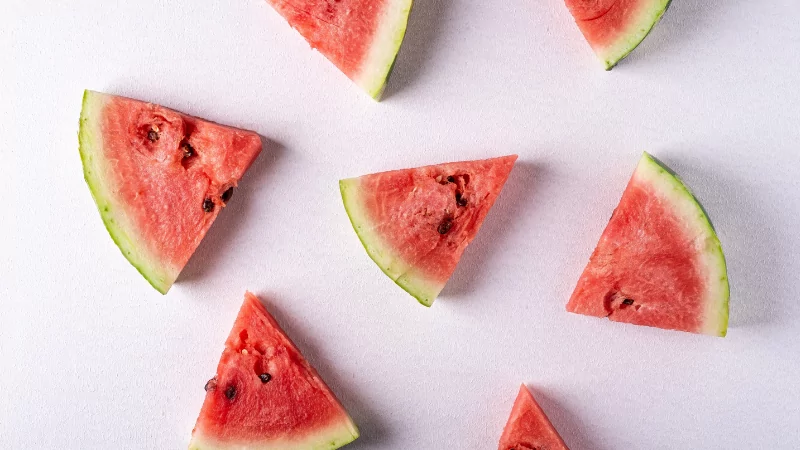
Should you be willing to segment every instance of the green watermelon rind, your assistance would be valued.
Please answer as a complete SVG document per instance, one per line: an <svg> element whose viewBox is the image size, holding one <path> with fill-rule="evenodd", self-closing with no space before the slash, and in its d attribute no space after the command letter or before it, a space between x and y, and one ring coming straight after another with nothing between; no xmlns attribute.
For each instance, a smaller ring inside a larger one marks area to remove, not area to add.
<svg viewBox="0 0 800 450"><path fill-rule="evenodd" d="M360 71L354 78L355 83L370 95L374 100L380 100L394 65L405 35L408 20L413 4L413 0L394 0L388 2L387 9L374 37Z"/></svg>
<svg viewBox="0 0 800 450"><path fill-rule="evenodd" d="M378 236L370 231L369 220L363 208L358 194L360 181L358 178L340 180L339 185L342 198L348 218L360 241L370 257L381 270L399 286L424 306L430 307L443 288L444 284L429 281L415 274L412 267L405 262L391 250L391 246L387 244Z"/></svg>
<svg viewBox="0 0 800 450"><path fill-rule="evenodd" d="M605 67L605 70L609 71L638 47L650 33L658 23L666 12L672 0L655 0L652 6L644 9L641 16L631 24L632 30L623 34L624 37L618 42L602 50L596 50Z"/></svg>
<svg viewBox="0 0 800 450"><path fill-rule="evenodd" d="M154 288L162 294L166 294L177 277L178 272L158 267L152 258L148 258L140 249L145 246L136 242L125 229L131 229L124 214L116 213L123 208L117 203L107 182L102 177L102 154L101 150L103 143L101 130L97 129L97 124L101 123L102 112L108 96L85 89L79 125L79 151L82 161L84 177L106 228L112 239L125 257Z"/></svg>
<svg viewBox="0 0 800 450"><path fill-rule="evenodd" d="M359 432L352 420L347 422L335 425L320 431L316 435L306 436L302 438L280 441L273 440L268 444L255 442L239 443L217 443L212 439L197 435L193 436L188 450L239 450L243 449L254 450L335 450L353 442L359 437Z"/></svg>
<svg viewBox="0 0 800 450"><path fill-rule="evenodd" d="M723 337L727 334L729 315L729 303L730 291L727 273L727 266L721 243L711 222L703 207L691 191L679 177L665 165L657 159L645 152L636 171L636 176L642 177L653 184L656 188L673 206L689 224L692 229L698 231L698 237L706 237L706 248L701 254L705 269L710 272L706 278L709 283L706 301L706 310L704 324L701 333Z"/></svg>

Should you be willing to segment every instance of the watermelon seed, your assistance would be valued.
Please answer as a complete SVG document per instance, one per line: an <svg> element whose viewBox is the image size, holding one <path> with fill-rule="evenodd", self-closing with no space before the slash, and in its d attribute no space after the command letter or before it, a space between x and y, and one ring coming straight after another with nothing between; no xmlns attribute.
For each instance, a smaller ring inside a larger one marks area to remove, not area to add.
<svg viewBox="0 0 800 450"><path fill-rule="evenodd" d="M624 299L622 303L629 306L634 304L634 300L630 299Z"/></svg>
<svg viewBox="0 0 800 450"><path fill-rule="evenodd" d="M236 388L234 385L230 385L225 391L224 393L227 399L232 401L236 396L237 392Z"/></svg>
<svg viewBox="0 0 800 450"><path fill-rule="evenodd" d="M214 201L210 198L206 198L203 202L202 207L204 212L209 213L213 211L215 206Z"/></svg>
<svg viewBox="0 0 800 450"><path fill-rule="evenodd" d="M272 379L272 376L268 373L263 373L259 375L259 377L262 383L266 384L267 383Z"/></svg>
<svg viewBox="0 0 800 450"><path fill-rule="evenodd" d="M459 207L463 207L467 206L467 201L466 199L462 197L462 193L460 192L456 192L455 197L456 202Z"/></svg>
<svg viewBox="0 0 800 450"><path fill-rule="evenodd" d="M451 183L455 183L455 178L452 176L448 176L447 179L448 182Z"/></svg>
<svg viewBox="0 0 800 450"><path fill-rule="evenodd" d="M215 377L211 379L205 384L204 389L206 392L211 391L216 389L216 385L217 381Z"/></svg>
<svg viewBox="0 0 800 450"><path fill-rule="evenodd" d="M154 126L148 131L147 136L148 140L151 142L155 142L160 139L159 138L158 127Z"/></svg>
<svg viewBox="0 0 800 450"><path fill-rule="evenodd" d="M187 142L182 143L183 157L184 159L189 158L195 155L195 151L193 147Z"/></svg>
<svg viewBox="0 0 800 450"><path fill-rule="evenodd" d="M221 194L221 200L225 203L226 203L231 199L233 192L233 186L231 186L225 191Z"/></svg>
<svg viewBox="0 0 800 450"><path fill-rule="evenodd" d="M444 218L444 219L439 225L437 229L438 233L443 235L448 233L452 227L453 224L452 219L450 216Z"/></svg>

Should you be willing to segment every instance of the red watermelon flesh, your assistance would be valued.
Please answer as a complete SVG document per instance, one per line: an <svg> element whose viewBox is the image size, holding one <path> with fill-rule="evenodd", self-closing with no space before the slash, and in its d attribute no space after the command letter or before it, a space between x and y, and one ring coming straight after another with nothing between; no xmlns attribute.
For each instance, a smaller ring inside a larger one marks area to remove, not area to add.
<svg viewBox="0 0 800 450"><path fill-rule="evenodd" d="M324 55L352 80L374 98L378 99L382 93L404 36L412 0L267 0L310 44Z"/></svg>
<svg viewBox="0 0 800 450"><path fill-rule="evenodd" d="M248 292L227 341L214 378L207 383L205 400L192 435L189 450L315 450L336 449L358 438L358 430L338 400L263 306L256 296Z"/></svg>
<svg viewBox="0 0 800 450"><path fill-rule="evenodd" d="M261 139L256 133L223 126L176 112L161 106L121 97L86 90L80 122L79 141L85 177L107 229L124 255L159 292L167 292L232 194L234 188L261 150Z"/></svg>
<svg viewBox="0 0 800 450"><path fill-rule="evenodd" d="M639 45L664 14L669 5L671 0L566 0L567 6L584 36L608 71L612 68Z"/></svg>
<svg viewBox="0 0 800 450"><path fill-rule="evenodd" d="M729 291L725 261L719 240L704 211L691 193L677 177L659 162L645 153L632 177L567 305L567 311L633 324L722 336L726 334L728 318L728 301Z"/></svg>
<svg viewBox="0 0 800 450"><path fill-rule="evenodd" d="M517 396L507 423L500 439L498 450L569 450L564 442L530 392L525 385L522 385Z"/></svg>
<svg viewBox="0 0 800 450"><path fill-rule="evenodd" d="M513 155L485 160L458 162L378 173L340 181L340 188L347 213L355 230L371 258L395 282L425 305L430 306L449 279L467 246L475 237L489 211L503 187L517 158Z"/></svg>

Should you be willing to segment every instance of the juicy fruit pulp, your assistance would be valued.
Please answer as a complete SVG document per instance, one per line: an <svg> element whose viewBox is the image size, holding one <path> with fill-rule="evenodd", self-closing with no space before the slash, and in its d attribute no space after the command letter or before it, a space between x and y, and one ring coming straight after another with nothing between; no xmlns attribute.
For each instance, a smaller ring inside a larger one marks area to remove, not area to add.
<svg viewBox="0 0 800 450"><path fill-rule="evenodd" d="M424 305L430 306L450 277L468 244L473 240L485 218L504 185L517 158L513 155L485 160L458 162L378 173L340 181L340 188L347 213L356 232L369 255L387 275Z"/></svg>
<svg viewBox="0 0 800 450"><path fill-rule="evenodd" d="M230 197L233 189L261 150L261 141L258 134L215 124L148 103L86 90L80 121L79 142L85 177L108 231L124 255L160 293L167 292Z"/></svg>
<svg viewBox="0 0 800 450"><path fill-rule="evenodd" d="M190 450L252 450L282 449L312 450L336 449L358 438L358 430L337 399L263 306L257 297L248 292L242 307L227 341L214 378L206 386L206 397L193 433Z"/></svg>
<svg viewBox="0 0 800 450"><path fill-rule="evenodd" d="M668 7L671 0L566 0L567 5L582 33L607 70L611 69L641 43L660 19Z"/></svg>
<svg viewBox="0 0 800 450"><path fill-rule="evenodd" d="M699 333L724 336L727 330L729 289L725 262L720 243L704 211L684 184L673 173L645 152L587 265L567 306L569 312L608 318L614 321Z"/></svg>
<svg viewBox="0 0 800 450"><path fill-rule="evenodd" d="M498 450L569 450L526 386L522 384L514 404L509 418L499 442Z"/></svg>
<svg viewBox="0 0 800 450"><path fill-rule="evenodd" d="M412 0L267 0L309 43L313 47L322 53L346 75L373 98L378 99L382 93L404 36L408 18L412 5Z"/></svg>

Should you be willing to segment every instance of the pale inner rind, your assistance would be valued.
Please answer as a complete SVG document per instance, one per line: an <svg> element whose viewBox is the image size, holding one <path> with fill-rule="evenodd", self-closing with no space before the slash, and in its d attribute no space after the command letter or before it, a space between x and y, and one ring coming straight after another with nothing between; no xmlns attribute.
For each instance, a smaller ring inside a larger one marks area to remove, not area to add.
<svg viewBox="0 0 800 450"><path fill-rule="evenodd" d="M354 78L355 83L375 99L379 99L385 87L386 80L389 75L403 40L406 30L408 17L414 0L397 0L388 2L385 10L382 15L372 43L358 74Z"/></svg>
<svg viewBox="0 0 800 450"><path fill-rule="evenodd" d="M328 428L322 429L316 433L304 436L300 440L272 439L268 436L264 436L264 442L221 442L211 437L204 436L199 430L195 431L189 446L189 450L334 450L349 444L359 437L359 432L352 422L336 424Z"/></svg>
<svg viewBox="0 0 800 450"><path fill-rule="evenodd" d="M355 230L364 247L371 258L386 275L424 305L430 306L443 288L443 283L429 279L418 273L393 250L391 246L378 234L370 224L372 220L366 210L361 193L360 179L353 178L340 181L340 187L346 211Z"/></svg>
<svg viewBox="0 0 800 450"><path fill-rule="evenodd" d="M642 3L637 13L626 30L620 33L620 39L605 47L598 46L593 49L603 62L607 70L613 68L616 64L630 53L644 40L653 28L659 21L665 12L671 0L650 0Z"/></svg>
<svg viewBox="0 0 800 450"><path fill-rule="evenodd" d="M102 125L104 109L111 97L105 94L89 91L85 91L80 122L79 143L85 178L108 232L123 254L134 267L161 293L166 293L179 273L179 268L160 267L156 260L145 253L148 244L133 234L135 228L124 211L124 207L115 196L116 189L110 177L113 172L112 162L106 159L103 150L104 146Z"/></svg>
<svg viewBox="0 0 800 450"><path fill-rule="evenodd" d="M677 177L670 173L646 152L636 170L634 176L653 188L670 206L672 210L680 220L686 233L694 236L694 249L698 259L698 266L703 272L706 283L706 289L704 301L705 309L702 332L706 334L725 336L727 330L729 289L725 259L717 236L707 216L691 192Z"/></svg>

